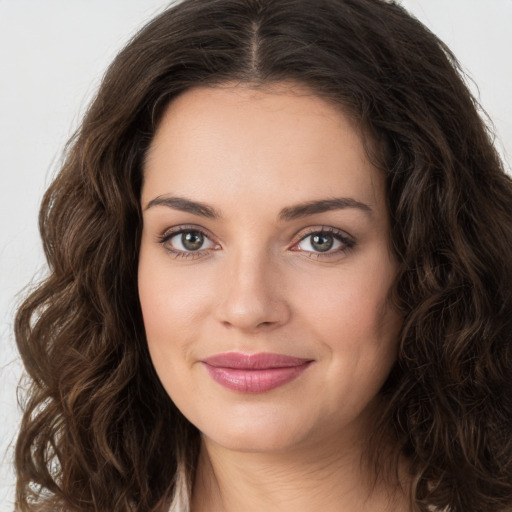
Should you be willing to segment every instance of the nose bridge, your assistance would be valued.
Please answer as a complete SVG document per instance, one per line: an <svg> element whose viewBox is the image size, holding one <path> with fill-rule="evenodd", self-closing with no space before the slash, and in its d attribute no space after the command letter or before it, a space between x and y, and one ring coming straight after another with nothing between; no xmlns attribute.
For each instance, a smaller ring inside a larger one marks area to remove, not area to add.
<svg viewBox="0 0 512 512"><path fill-rule="evenodd" d="M218 318L223 324L246 330L260 329L280 325L288 319L289 309L285 299L282 279L278 263L273 255L264 246L254 247L253 243L229 252L225 262L226 270L217 312Z"/></svg>

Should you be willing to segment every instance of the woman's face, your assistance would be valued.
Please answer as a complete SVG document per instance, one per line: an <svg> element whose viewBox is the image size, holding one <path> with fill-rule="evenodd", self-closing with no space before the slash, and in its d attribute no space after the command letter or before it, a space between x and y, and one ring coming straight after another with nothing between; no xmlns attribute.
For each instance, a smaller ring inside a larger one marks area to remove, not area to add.
<svg viewBox="0 0 512 512"><path fill-rule="evenodd" d="M139 292L150 354L161 383L183 414L201 431L207 441L232 449L248 451L278 451L310 445L346 433L358 437L369 430L369 414L375 407L377 395L395 360L401 317L386 301L397 268L391 252L383 175L368 162L361 139L351 122L330 104L300 88L274 87L261 91L237 86L217 88L195 88L171 102L154 138L146 161L141 203L144 217L139 266Z"/></svg>

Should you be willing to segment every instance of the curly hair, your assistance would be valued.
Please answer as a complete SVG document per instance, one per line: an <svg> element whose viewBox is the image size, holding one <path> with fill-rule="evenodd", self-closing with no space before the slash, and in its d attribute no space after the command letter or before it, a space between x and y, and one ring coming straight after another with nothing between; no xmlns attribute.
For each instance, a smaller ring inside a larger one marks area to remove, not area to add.
<svg viewBox="0 0 512 512"><path fill-rule="evenodd" d="M140 194L144 157L166 105L180 93L195 86L239 82L258 87L286 80L307 86L316 94L339 104L356 119L380 149L375 157L386 176L393 245L400 269L392 293L404 317L397 361L382 391L386 406L375 432L394 431L396 453L408 458L412 479L412 498L415 511L502 512L512 505L512 181L507 176L453 53L434 35L396 3L377 0L184 0L152 20L133 38L112 63L80 127L68 145L64 165L45 195L40 212L40 229L50 273L20 306L15 322L17 344L31 382L16 448L18 511L115 511L161 512L173 502L176 510L186 510L198 456L199 434L172 403L156 376L148 353L137 290L137 267L141 228Z"/></svg>

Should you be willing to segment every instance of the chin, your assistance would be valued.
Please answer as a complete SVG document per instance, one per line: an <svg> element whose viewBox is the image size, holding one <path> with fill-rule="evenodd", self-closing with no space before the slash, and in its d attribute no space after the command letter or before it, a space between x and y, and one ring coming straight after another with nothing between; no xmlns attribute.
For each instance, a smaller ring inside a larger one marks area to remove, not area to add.
<svg viewBox="0 0 512 512"><path fill-rule="evenodd" d="M229 419L225 418L221 421L205 422L204 428L199 424L197 425L203 436L208 440L226 449L243 452L276 453L291 450L305 440L310 433L304 421L290 418L277 411L262 410L257 412L253 410L236 416L232 415Z"/></svg>
<svg viewBox="0 0 512 512"><path fill-rule="evenodd" d="M267 427L267 428L252 432L244 431L231 431L228 433L213 433L212 437L206 433L202 435L212 442L228 450L247 453L280 453L291 450L299 443L289 431L274 431Z"/></svg>

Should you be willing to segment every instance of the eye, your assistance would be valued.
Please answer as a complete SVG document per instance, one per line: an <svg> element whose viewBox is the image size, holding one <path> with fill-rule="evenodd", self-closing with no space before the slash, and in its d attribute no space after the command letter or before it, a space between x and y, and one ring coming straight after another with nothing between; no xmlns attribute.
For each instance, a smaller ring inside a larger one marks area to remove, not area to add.
<svg viewBox="0 0 512 512"><path fill-rule="evenodd" d="M292 248L292 250L313 253L317 257L324 255L329 255L342 253L355 246L355 242L345 234L343 232L329 228L322 228L321 230L317 230L309 233L305 236L296 244Z"/></svg>
<svg viewBox="0 0 512 512"><path fill-rule="evenodd" d="M218 248L219 246L212 241L202 230L194 229L178 228L180 229L167 232L162 236L161 235L159 242L164 245L165 249L177 256L185 257L195 255L199 256L204 251Z"/></svg>

